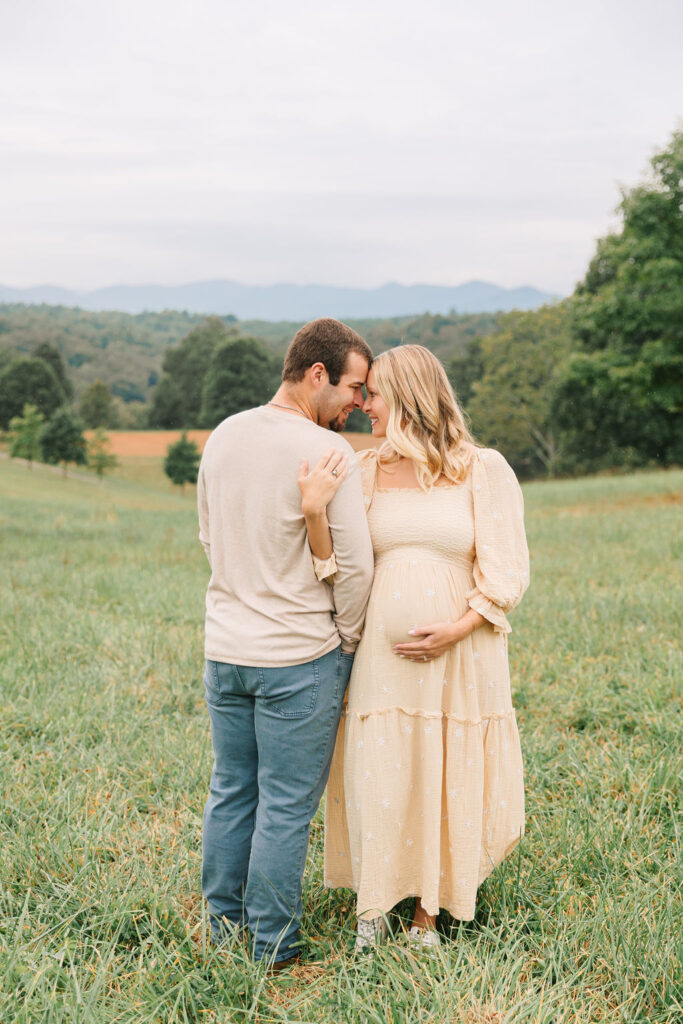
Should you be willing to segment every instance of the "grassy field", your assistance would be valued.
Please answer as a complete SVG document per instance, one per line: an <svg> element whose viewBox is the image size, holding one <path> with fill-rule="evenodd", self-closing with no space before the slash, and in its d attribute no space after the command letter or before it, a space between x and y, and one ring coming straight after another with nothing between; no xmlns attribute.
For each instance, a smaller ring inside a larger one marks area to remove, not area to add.
<svg viewBox="0 0 683 1024"><path fill-rule="evenodd" d="M682 470L525 486L533 585L513 621L512 666L526 765L528 831L517 854L482 887L476 920L464 926L444 916L439 924L447 939L435 960L417 958L399 942L387 944L373 960L352 958L353 900L349 891L326 891L321 884L321 817L316 818L305 882L304 964L273 980L249 961L241 945L224 952L210 951L200 893L201 813L212 763L202 684L202 613L208 566L198 543L193 498L168 491L154 464L97 486L0 461L0 787L0 1022L335 1022L460 1022L464 1024L638 1022L673 1024L683 1018L681 821L680 620L683 592L675 567L677 530L680 540Z"/></svg>

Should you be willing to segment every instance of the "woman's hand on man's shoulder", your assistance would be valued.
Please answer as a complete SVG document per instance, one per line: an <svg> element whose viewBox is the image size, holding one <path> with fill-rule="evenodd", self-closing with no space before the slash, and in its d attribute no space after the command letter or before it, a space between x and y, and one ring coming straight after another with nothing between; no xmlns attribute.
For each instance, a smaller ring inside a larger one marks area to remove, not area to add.
<svg viewBox="0 0 683 1024"><path fill-rule="evenodd" d="M348 459L344 452L334 448L324 454L310 472L308 460L304 459L300 463L297 480L302 496L302 509L305 516L321 515L336 493L343 480L347 474L349 465Z"/></svg>

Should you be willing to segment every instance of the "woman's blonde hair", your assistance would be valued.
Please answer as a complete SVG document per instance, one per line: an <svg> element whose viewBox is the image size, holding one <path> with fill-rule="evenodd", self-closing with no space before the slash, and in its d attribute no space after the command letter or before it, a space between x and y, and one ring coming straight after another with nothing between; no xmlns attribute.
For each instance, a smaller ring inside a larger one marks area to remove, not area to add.
<svg viewBox="0 0 683 1024"><path fill-rule="evenodd" d="M379 450L379 463L384 466L403 457L413 460L420 488L427 490L442 476L456 484L465 478L472 455L474 441L442 364L427 348L417 345L403 345L384 352L374 359L371 367L377 391L389 408L386 440Z"/></svg>

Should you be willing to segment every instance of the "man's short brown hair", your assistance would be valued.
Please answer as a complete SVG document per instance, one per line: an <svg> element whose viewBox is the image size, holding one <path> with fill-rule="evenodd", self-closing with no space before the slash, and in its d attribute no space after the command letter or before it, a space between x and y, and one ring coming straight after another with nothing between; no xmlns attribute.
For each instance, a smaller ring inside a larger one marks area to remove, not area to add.
<svg viewBox="0 0 683 1024"><path fill-rule="evenodd" d="M362 337L355 331L343 323L332 318L319 318L306 324L296 333L286 353L282 375L283 382L297 383L303 379L307 370L316 363L320 362L325 366L330 382L333 386L337 385L345 369L349 353L356 352L366 359L370 366L373 357L371 350Z"/></svg>

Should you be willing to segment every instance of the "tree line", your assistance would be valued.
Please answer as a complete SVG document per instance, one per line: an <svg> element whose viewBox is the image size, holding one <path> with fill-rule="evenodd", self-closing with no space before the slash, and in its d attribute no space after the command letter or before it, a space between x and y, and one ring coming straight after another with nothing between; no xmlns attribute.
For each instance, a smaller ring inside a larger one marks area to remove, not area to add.
<svg viewBox="0 0 683 1024"><path fill-rule="evenodd" d="M206 317L171 311L133 315L115 312L98 313L63 307L0 304L0 374L10 361L33 356L41 345L47 342L60 353L73 391L73 403L79 408L84 395L97 382L103 382L111 395L105 424L107 428L142 429L151 426L149 415L163 369L165 355L174 350L190 331L205 324ZM448 316L425 315L384 319L366 319L351 321L351 325L365 337L375 352L408 340L429 346L443 360L462 350L472 336L492 332L498 317L488 314L452 314ZM255 339L281 363L288 344L301 323L257 321L238 322L233 315L211 318L220 328L215 338L224 341L247 337ZM173 392L169 393L156 399L154 405L172 406ZM153 422L170 421L169 416L155 409ZM201 366L199 387L206 368Z"/></svg>

